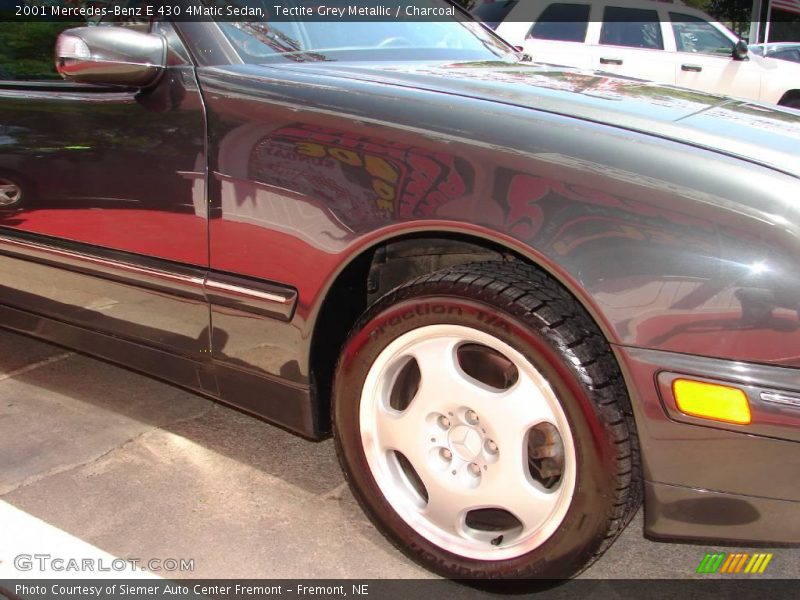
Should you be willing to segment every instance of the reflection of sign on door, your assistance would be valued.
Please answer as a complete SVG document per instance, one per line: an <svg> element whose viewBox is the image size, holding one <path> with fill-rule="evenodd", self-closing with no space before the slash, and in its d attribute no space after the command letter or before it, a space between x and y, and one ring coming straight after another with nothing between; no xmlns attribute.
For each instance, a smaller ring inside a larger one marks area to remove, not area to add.
<svg viewBox="0 0 800 600"><path fill-rule="evenodd" d="M439 207L471 191L474 173L470 163L451 155L378 138L359 135L349 132L309 125L297 124L277 129L257 143L250 157L249 171L252 179L285 188L326 202L329 208L350 225L398 218L422 218L435 215Z"/></svg>

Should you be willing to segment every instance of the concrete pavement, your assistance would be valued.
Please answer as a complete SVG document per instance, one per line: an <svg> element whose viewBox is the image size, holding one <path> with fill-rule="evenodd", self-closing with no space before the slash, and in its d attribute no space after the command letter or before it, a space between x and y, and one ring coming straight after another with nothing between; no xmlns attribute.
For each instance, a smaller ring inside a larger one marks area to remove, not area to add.
<svg viewBox="0 0 800 600"><path fill-rule="evenodd" d="M0 578L41 575L40 571L18 572L13 558L22 551L56 554L71 543L83 554L91 547L104 556L142 559L192 559L194 569L160 574L175 577L230 578L422 578L431 576L394 549L368 522L345 486L331 441L312 444L265 423L170 385L28 338L0 330L0 533ZM613 547L585 576L598 578L627 577L691 578L704 554L715 546L654 543L643 538L641 512ZM800 578L800 548L768 550L776 553L765 576Z"/></svg>

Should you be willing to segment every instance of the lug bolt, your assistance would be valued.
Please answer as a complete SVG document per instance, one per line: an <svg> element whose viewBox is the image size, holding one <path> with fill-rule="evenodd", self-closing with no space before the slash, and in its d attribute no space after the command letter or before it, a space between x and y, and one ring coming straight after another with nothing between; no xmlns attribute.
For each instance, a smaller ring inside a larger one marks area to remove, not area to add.
<svg viewBox="0 0 800 600"><path fill-rule="evenodd" d="M446 461L450 461L452 458L452 453L449 449L445 448L441 448L439 452L439 454L442 459Z"/></svg>
<svg viewBox="0 0 800 600"><path fill-rule="evenodd" d="M443 415L438 418L438 425L444 429L449 429L451 424L449 418Z"/></svg>
<svg viewBox="0 0 800 600"><path fill-rule="evenodd" d="M488 453L493 455L498 453L498 447L497 443L492 440L487 440L485 444L485 448Z"/></svg>
<svg viewBox="0 0 800 600"><path fill-rule="evenodd" d="M479 421L479 418L477 414L474 410L468 410L465 415L465 417L468 423L472 425L477 425Z"/></svg>
<svg viewBox="0 0 800 600"><path fill-rule="evenodd" d="M479 465L475 463L471 463L468 468L470 473L474 476L480 476L481 472L481 469Z"/></svg>

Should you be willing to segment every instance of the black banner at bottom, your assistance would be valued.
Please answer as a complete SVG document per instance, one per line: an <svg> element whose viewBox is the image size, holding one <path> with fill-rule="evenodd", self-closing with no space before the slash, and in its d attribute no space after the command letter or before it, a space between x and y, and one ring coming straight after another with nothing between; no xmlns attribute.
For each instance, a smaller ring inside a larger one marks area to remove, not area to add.
<svg viewBox="0 0 800 600"><path fill-rule="evenodd" d="M95 580L59 579L0 580L0 597L9 600L85 600L98 598L104 600L251 600L312 598L316 599L361 598L396 600L420 599L429 597L468 600L491 597L554 599L582 598L601 599L642 598L664 599L677 597L686 600L710 598L721 599L743 599L795 597L797 593L797 580L738 578L731 577L695 580L596 580L588 579L565 581L528 580L511 582L427 580L292 580L288 579L266 580L169 580L163 579Z"/></svg>

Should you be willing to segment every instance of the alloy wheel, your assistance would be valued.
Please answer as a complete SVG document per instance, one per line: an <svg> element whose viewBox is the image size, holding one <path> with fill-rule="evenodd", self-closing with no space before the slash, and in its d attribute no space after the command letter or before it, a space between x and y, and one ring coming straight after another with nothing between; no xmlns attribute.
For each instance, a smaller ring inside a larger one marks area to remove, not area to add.
<svg viewBox="0 0 800 600"><path fill-rule="evenodd" d="M576 452L566 415L547 380L519 351L488 333L462 325L442 324L419 327L397 338L375 359L363 386L359 415L361 439L368 465L381 492L402 519L432 543L454 554L480 560L503 560L523 555L540 546L558 529L570 505L575 488Z"/></svg>
<svg viewBox="0 0 800 600"><path fill-rule="evenodd" d="M22 197L22 191L21 187L10 180L5 178L0 178L0 208L13 206L19 203Z"/></svg>

